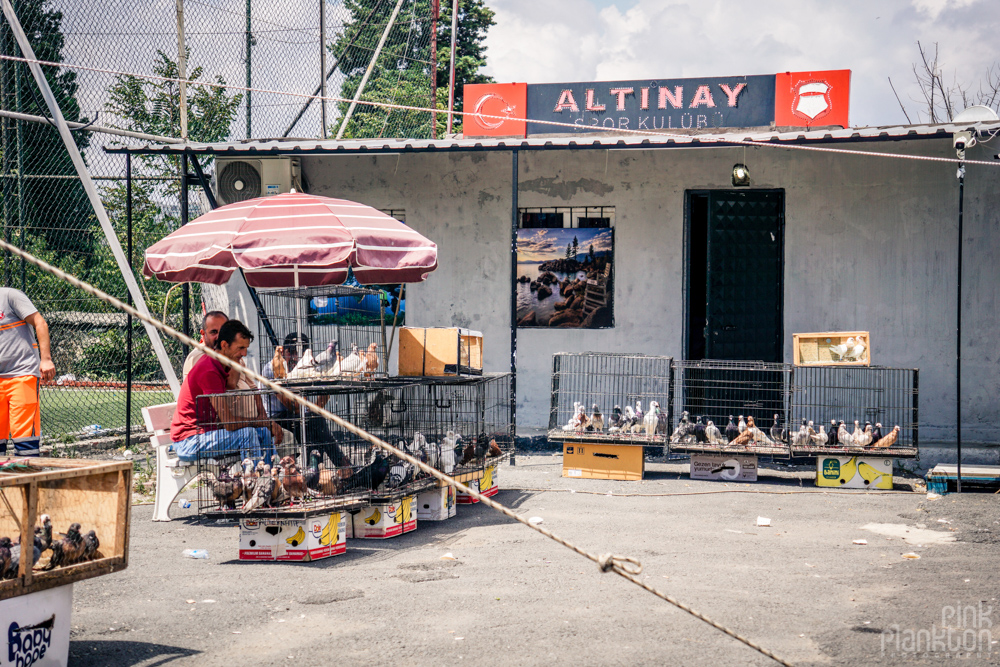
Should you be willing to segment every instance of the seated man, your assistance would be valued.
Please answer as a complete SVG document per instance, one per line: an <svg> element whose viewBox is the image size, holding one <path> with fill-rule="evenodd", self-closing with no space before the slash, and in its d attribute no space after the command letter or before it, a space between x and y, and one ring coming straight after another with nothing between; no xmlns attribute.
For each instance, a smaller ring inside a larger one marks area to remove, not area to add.
<svg viewBox="0 0 1000 667"><path fill-rule="evenodd" d="M270 458L274 453L271 443L280 444L282 439L281 428L267 417L260 402L252 417L245 415L227 397L215 396L208 400L197 400L200 396L226 393L230 373L226 366L204 354L195 364L183 382L171 428L171 434L179 459L189 461L219 453L240 451L242 458L259 459L266 454ZM245 357L253 335L245 325L237 320L229 320L220 327L215 350L238 364Z"/></svg>

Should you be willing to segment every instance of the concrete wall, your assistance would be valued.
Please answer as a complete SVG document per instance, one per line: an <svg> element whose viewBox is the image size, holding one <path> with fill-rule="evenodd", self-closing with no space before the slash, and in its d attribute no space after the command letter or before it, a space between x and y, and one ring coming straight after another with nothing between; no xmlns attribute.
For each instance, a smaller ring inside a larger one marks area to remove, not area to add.
<svg viewBox="0 0 1000 667"><path fill-rule="evenodd" d="M518 427L547 426L551 355L559 351L622 351L681 356L684 325L684 193L690 189L729 189L732 164L744 161L751 169L753 187L786 190L785 361L790 361L792 331L870 330L876 365L920 368L921 443L950 440L954 434L956 250L958 190L954 164L770 148L549 151L520 153L519 206L616 206L615 328L610 330L520 329L518 337ZM464 325L485 333L487 370L507 370L509 363L511 157L509 152L306 157L302 167L313 193L354 199L380 208L405 208L408 223L439 244L441 266L424 284L412 286L407 305L409 325ZM999 169L969 165L965 200L964 439L997 443L1000 402L996 317L1000 278ZM856 150L953 158L950 139L854 145ZM992 152L981 147L970 151L970 159L992 159Z"/></svg>

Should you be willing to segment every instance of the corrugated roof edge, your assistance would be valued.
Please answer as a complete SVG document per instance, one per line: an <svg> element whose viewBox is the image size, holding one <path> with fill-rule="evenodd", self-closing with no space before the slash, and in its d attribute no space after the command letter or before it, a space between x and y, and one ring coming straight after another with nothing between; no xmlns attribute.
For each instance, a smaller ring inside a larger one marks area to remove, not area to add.
<svg viewBox="0 0 1000 667"><path fill-rule="evenodd" d="M340 141L294 139L290 140L270 139L216 143L160 144L144 143L108 147L103 150L109 153L130 153L135 154L188 152L206 154L325 154L517 150L564 150L579 149L708 147L732 145L736 142L747 141L775 143L833 143L920 139L949 136L956 132L968 130L982 134L1000 131L1000 121L985 123L959 124L955 123L854 128L835 130L744 131L714 134L664 135L660 138L648 135L595 137L591 140L590 136L572 137L507 138L488 139L484 138L428 140L408 139L371 139Z"/></svg>

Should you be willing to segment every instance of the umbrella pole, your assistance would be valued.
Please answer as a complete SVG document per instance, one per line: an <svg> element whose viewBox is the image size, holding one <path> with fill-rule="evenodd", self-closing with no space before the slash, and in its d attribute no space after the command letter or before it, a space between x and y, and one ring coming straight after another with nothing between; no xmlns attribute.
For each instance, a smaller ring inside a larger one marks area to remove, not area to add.
<svg viewBox="0 0 1000 667"><path fill-rule="evenodd" d="M295 300L296 308L296 345L298 353L298 359L301 361L304 352L302 340L303 320L302 309L302 299L298 292L300 286L299 282L298 265L296 264L293 271L296 296ZM300 460L304 466L307 460L306 455L306 411L305 407L300 405Z"/></svg>

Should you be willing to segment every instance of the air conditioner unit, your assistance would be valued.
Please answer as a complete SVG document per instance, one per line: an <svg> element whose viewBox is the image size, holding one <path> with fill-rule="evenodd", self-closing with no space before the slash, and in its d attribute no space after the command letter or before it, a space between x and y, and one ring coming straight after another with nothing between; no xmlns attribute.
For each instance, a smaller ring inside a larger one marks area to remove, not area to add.
<svg viewBox="0 0 1000 667"><path fill-rule="evenodd" d="M299 158L281 157L248 159L218 157L215 166L215 190L219 205L225 205L260 197L289 192L300 181Z"/></svg>

